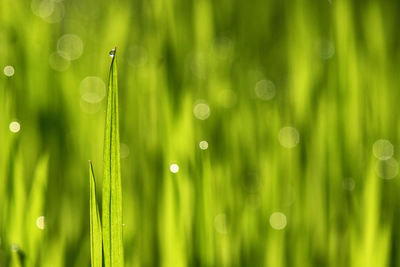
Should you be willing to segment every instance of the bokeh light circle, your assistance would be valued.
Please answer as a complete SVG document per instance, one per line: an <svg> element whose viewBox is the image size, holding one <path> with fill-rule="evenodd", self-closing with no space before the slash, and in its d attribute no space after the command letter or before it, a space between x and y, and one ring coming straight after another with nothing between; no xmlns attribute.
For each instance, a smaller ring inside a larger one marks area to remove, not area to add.
<svg viewBox="0 0 400 267"><path fill-rule="evenodd" d="M299 138L299 133L296 128L292 127L283 127L279 132L278 138L280 143L283 147L290 148L292 148L296 146L299 142L300 136Z"/></svg>
<svg viewBox="0 0 400 267"><path fill-rule="evenodd" d="M375 169L376 173L380 178L385 179L390 179L394 178L398 175L399 169L399 165L396 159L392 158L388 158L390 159L382 160L378 160L376 163Z"/></svg>
<svg viewBox="0 0 400 267"><path fill-rule="evenodd" d="M97 103L101 101L105 96L106 90L106 86L104 82L100 77L94 76L87 76L81 81L79 86L82 99L90 103Z"/></svg>
<svg viewBox="0 0 400 267"><path fill-rule="evenodd" d="M53 52L49 57L49 64L52 69L57 71L62 72L67 70L71 64L69 60L66 59L67 56L66 55L62 56L57 52Z"/></svg>
<svg viewBox="0 0 400 267"><path fill-rule="evenodd" d="M9 126L9 130L14 133L18 133L20 131L21 127L19 122L15 121L14 121L10 123Z"/></svg>
<svg viewBox="0 0 400 267"><path fill-rule="evenodd" d="M3 71L6 76L9 77L13 76L15 74L15 70L13 66L8 65L6 66L5 66Z"/></svg>
<svg viewBox="0 0 400 267"><path fill-rule="evenodd" d="M280 212L276 212L272 213L269 220L271 227L275 229L276 230L281 230L285 228L287 224L287 222L286 215Z"/></svg>
<svg viewBox="0 0 400 267"><path fill-rule="evenodd" d="M276 88L274 83L272 81L263 79L265 80L260 80L260 81L256 83L255 90L256 96L262 100L266 101L271 99L274 98L276 92Z"/></svg>
<svg viewBox="0 0 400 267"><path fill-rule="evenodd" d="M209 105L206 102L200 101L197 103L196 103L193 109L193 112L196 118L200 120L206 120L210 115L210 109Z"/></svg>
<svg viewBox="0 0 400 267"><path fill-rule="evenodd" d="M170 165L170 168L169 168L172 173L178 173L179 171L179 166L175 163L174 163Z"/></svg>
<svg viewBox="0 0 400 267"><path fill-rule="evenodd" d="M200 149L204 150L208 149L208 142L204 140L200 142L199 145Z"/></svg>
<svg viewBox="0 0 400 267"><path fill-rule="evenodd" d="M373 153L376 158L381 160L385 160L390 158L392 157L394 152L394 148L390 141L383 139L378 139L373 145Z"/></svg>
<svg viewBox="0 0 400 267"><path fill-rule="evenodd" d="M83 42L77 35L73 34L66 34L62 36L58 39L57 46L57 50L61 56L68 60L75 60L79 58L82 55L84 47Z"/></svg>
<svg viewBox="0 0 400 267"><path fill-rule="evenodd" d="M43 216L39 216L36 221L36 225L40 230L44 230L45 228L45 217Z"/></svg>

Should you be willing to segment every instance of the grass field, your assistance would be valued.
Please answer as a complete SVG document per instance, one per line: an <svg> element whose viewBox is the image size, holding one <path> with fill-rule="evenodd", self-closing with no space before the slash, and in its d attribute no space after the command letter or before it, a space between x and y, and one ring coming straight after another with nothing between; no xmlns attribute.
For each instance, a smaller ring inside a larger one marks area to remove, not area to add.
<svg viewBox="0 0 400 267"><path fill-rule="evenodd" d="M119 121L123 214L124 266L291 267L323 266L376 267L400 266L400 189L398 167L400 138L397 111L400 94L400 38L398 32L400 3L386 1L228 0L151 0L145 1L63 0L0 0L0 266L80 267L90 265L90 184L88 174L88 159L93 161L99 197L103 183L103 151L110 49L118 46Z"/></svg>

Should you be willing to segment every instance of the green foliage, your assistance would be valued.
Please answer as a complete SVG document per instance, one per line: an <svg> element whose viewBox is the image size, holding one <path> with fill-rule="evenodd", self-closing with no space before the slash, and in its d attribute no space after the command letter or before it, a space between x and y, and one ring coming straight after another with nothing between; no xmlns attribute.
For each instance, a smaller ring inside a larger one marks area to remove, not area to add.
<svg viewBox="0 0 400 267"><path fill-rule="evenodd" d="M183 267L190 266L239 267L243 266L290 267L336 266L363 267L400 266L400 229L399 164L400 130L397 117L397 108L400 97L398 16L400 5L399 1L297 0L219 0L152 0L142 1L68 0L0 0L0 267L24 264L45 267L80 267L89 265L91 256L89 190L86 159L94 161L98 195L108 186L107 202L114 206L112 174L118 159L103 162L106 97L110 58L104 52L118 43L120 151L121 161L124 265L128 267L147 266ZM390 159L381 159L374 154L373 145L379 139L389 140L394 149ZM109 216L102 228L108 230L106 246L112 247L112 210L108 205ZM118 148L117 138L105 142L112 156ZM42 230L36 226L37 216L46 216L46 227ZM14 66L13 76L5 76L6 65ZM36 170L45 169L46 177L36 179ZM10 122L19 122L21 129L10 131ZM106 210L98 197L99 216ZM203 139L209 143L205 151L198 146ZM109 172L109 181L100 173L103 168ZM107 250L109 263L117 257ZM170 172L173 163L180 167L178 172ZM107 116L112 115L112 101ZM119 236L120 226L113 231Z"/></svg>
<svg viewBox="0 0 400 267"><path fill-rule="evenodd" d="M11 154L10 161L12 164L9 174L10 201L9 208L6 212L6 218L10 218L7 225L7 232L2 236L6 237L4 241L11 251L10 266L32 267L37 266L40 248L41 243L45 240L45 201L44 197L47 189L48 173L48 156L44 155L39 160L36 165L30 189L26 188L26 176L23 172L23 166L24 164L19 146L15 146L15 153Z"/></svg>

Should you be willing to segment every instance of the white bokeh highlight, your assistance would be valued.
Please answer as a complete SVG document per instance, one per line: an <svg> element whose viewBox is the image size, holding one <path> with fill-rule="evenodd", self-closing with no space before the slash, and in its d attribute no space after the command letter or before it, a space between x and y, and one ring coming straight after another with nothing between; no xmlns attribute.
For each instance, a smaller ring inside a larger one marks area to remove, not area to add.
<svg viewBox="0 0 400 267"><path fill-rule="evenodd" d="M80 37L74 34L65 34L58 39L57 46L57 51L60 55L61 56L68 60L74 60L78 59L82 55L84 47L83 42Z"/></svg>
<svg viewBox="0 0 400 267"><path fill-rule="evenodd" d="M284 147L288 148L292 148L296 146L299 142L300 138L299 133L296 128L292 127L283 127L279 132L278 137L280 144Z"/></svg>
<svg viewBox="0 0 400 267"><path fill-rule="evenodd" d="M383 179L387 179L387 180L395 178L398 174L399 170L399 165L397 160L393 158L388 158L390 159L382 160L377 160L375 167L376 174L381 178Z"/></svg>
<svg viewBox="0 0 400 267"><path fill-rule="evenodd" d="M102 101L105 96L106 92L106 87L105 83L100 77L94 76L87 76L81 81L79 86L82 99L87 102L90 103L97 103L101 101Z"/></svg>
<svg viewBox="0 0 400 267"><path fill-rule="evenodd" d="M39 216L36 220L36 225L38 229L43 230L45 229L45 216Z"/></svg>
<svg viewBox="0 0 400 267"><path fill-rule="evenodd" d="M208 149L208 142L204 140L200 142L199 145L199 146L201 150L205 150Z"/></svg>
<svg viewBox="0 0 400 267"><path fill-rule="evenodd" d="M394 147L391 142L385 139L380 139L373 143L373 153L376 158L382 160L386 160L392 157L394 153Z"/></svg>
<svg viewBox="0 0 400 267"><path fill-rule="evenodd" d="M281 212L275 212L271 214L269 221L272 228L276 230L281 230L285 228L287 224L287 222L286 215Z"/></svg>
<svg viewBox="0 0 400 267"><path fill-rule="evenodd" d="M262 100L267 101L273 99L276 93L276 89L275 85L272 81L263 79L256 83L255 90L256 96Z"/></svg>
<svg viewBox="0 0 400 267"><path fill-rule="evenodd" d="M170 172L174 173L178 173L179 171L179 167L176 163L172 163L174 164L171 164L169 170L170 168Z"/></svg>
<svg viewBox="0 0 400 267"><path fill-rule="evenodd" d="M49 64L52 69L57 71L60 72L66 71L66 70L70 67L71 63L70 61L66 59L67 55L61 56L59 52L53 52L49 57Z"/></svg>
<svg viewBox="0 0 400 267"><path fill-rule="evenodd" d="M21 127L19 122L15 121L14 121L10 123L9 126L9 130L13 133L18 133L20 131Z"/></svg>
<svg viewBox="0 0 400 267"><path fill-rule="evenodd" d="M3 71L4 75L8 76L6 77L11 77L15 74L15 70L13 66L9 65L8 65L4 67Z"/></svg>
<svg viewBox="0 0 400 267"><path fill-rule="evenodd" d="M196 103L193 109L193 112L195 117L200 120L206 120L210 115L210 109L209 105L206 102L202 101L198 101L200 102Z"/></svg>

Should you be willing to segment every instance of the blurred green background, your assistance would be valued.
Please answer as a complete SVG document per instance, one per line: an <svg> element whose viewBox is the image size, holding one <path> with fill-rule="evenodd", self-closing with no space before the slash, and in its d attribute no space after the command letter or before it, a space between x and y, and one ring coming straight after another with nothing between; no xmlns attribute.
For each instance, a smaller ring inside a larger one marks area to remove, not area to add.
<svg viewBox="0 0 400 267"><path fill-rule="evenodd" d="M272 266L348 266L375 267L400 265L400 220L398 164L399 129L397 111L400 94L398 17L400 4L388 1L220 0L149 0L145 1L61 0L0 0L0 266L89 266L89 192L88 159L93 161L98 183L101 187L106 84L110 62L109 52L116 44L118 51L122 182L123 186L125 266Z"/></svg>

